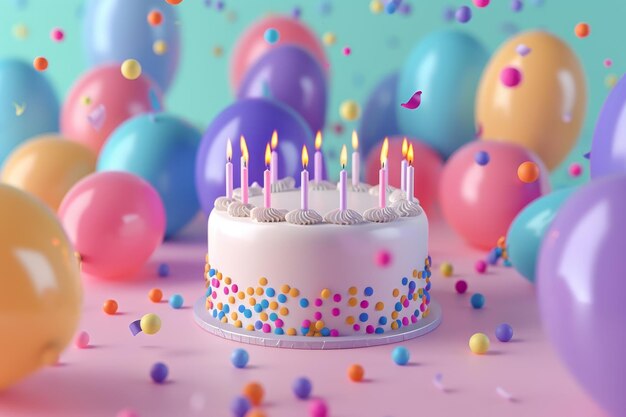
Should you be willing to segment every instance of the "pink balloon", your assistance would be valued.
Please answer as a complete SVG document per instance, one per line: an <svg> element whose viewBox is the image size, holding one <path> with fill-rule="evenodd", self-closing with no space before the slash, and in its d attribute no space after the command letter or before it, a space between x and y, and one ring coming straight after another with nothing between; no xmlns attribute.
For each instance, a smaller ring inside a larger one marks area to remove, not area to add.
<svg viewBox="0 0 626 417"><path fill-rule="evenodd" d="M72 140L83 144L98 153L111 132L123 122L133 116L153 110L149 91L153 89L157 99L161 103L161 92L158 86L144 74L134 80L129 80L123 77L118 64L113 64L94 68L82 76L73 86L62 108L61 117L61 131L63 135Z"/></svg>
<svg viewBox="0 0 626 417"><path fill-rule="evenodd" d="M67 234L82 259L82 272L100 278L117 280L132 279L163 240L165 229L165 210L158 193L148 182L132 174L124 172L109 171L95 173L82 179L70 190L61 203L58 214Z"/></svg>
<svg viewBox="0 0 626 417"><path fill-rule="evenodd" d="M439 199L443 214L450 226L472 246L487 249L495 247L498 239L506 234L510 224L518 213L530 202L550 190L548 172L539 158L531 152L515 144L491 141L474 141L463 146L452 155L444 167L440 184ZM520 164L527 161L535 162L540 167L540 178L532 183L524 183L518 177L517 171ZM490 161L485 165L479 165L475 160L475 155L481 151L488 152Z"/></svg>
<svg viewBox="0 0 626 417"><path fill-rule="evenodd" d="M270 50L283 45L297 45L306 50L314 56L324 71L328 72L329 64L323 47L314 33L300 21L284 16L270 16L253 24L240 36L233 50L230 66L230 80L233 91L238 91L240 84L249 68L265 53ZM279 34L279 40L271 45L264 38L265 31L270 28L276 29Z"/></svg>
<svg viewBox="0 0 626 417"><path fill-rule="evenodd" d="M440 176L442 170L443 162L439 154L427 145L415 139L407 138L414 148L414 196L419 200L422 207L428 214L433 210L437 199L438 187ZM403 137L399 136L389 137L388 170L389 185L399 188L401 179L402 143ZM366 182L373 185L378 184L378 174L380 167L380 153L382 145L382 141L372 149L367 157L366 164Z"/></svg>

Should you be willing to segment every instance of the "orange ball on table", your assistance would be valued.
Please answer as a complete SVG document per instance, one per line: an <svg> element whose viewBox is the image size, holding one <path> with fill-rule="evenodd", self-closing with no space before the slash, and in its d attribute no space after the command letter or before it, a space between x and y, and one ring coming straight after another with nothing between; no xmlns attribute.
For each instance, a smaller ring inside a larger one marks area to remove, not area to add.
<svg viewBox="0 0 626 417"><path fill-rule="evenodd" d="M266 417L266 415L263 411L259 409L254 408L250 410L245 414L245 417Z"/></svg>
<svg viewBox="0 0 626 417"><path fill-rule="evenodd" d="M590 33L590 28L588 24L587 23L583 23L581 22L576 25L574 30L577 37L582 38L583 38L587 37Z"/></svg>
<svg viewBox="0 0 626 417"><path fill-rule="evenodd" d="M161 301L163 297L163 291L157 288L152 288L149 292L148 296L151 301L155 303L157 303Z"/></svg>
<svg viewBox="0 0 626 417"><path fill-rule="evenodd" d="M168 4L173 5L177 5L181 3L182 3L183 0L165 0Z"/></svg>
<svg viewBox="0 0 626 417"><path fill-rule="evenodd" d="M45 71L48 67L48 61L45 57L39 56L34 59L33 64L34 68L38 71Z"/></svg>
<svg viewBox="0 0 626 417"><path fill-rule="evenodd" d="M151 10L147 16L147 20L150 25L152 26L156 26L160 25L163 21L163 17L162 13L158 10Z"/></svg>
<svg viewBox="0 0 626 417"><path fill-rule="evenodd" d="M118 304L115 300L109 299L104 302L103 306L103 310L106 314L111 315L117 314L116 313L118 309Z"/></svg>
<svg viewBox="0 0 626 417"><path fill-rule="evenodd" d="M364 370L362 366L357 364L352 364L348 369L348 376L351 381L355 382L359 382L363 380L364 374Z"/></svg>
<svg viewBox="0 0 626 417"><path fill-rule="evenodd" d="M250 402L254 406L259 406L263 399L264 395L264 391L263 387L260 383L256 382L250 382L244 386L243 390L243 394Z"/></svg>
<svg viewBox="0 0 626 417"><path fill-rule="evenodd" d="M530 161L526 161L519 165L517 173L520 180L525 183L533 183L539 178L540 172L538 165L535 163Z"/></svg>

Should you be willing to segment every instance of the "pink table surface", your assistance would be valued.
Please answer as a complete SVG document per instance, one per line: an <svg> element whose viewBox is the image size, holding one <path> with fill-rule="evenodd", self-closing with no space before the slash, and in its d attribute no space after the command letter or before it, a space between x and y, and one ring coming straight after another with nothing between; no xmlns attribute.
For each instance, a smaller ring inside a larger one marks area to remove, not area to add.
<svg viewBox="0 0 626 417"><path fill-rule="evenodd" d="M469 248L440 221L431 222L430 252L433 258L433 296L443 306L443 322L435 332L404 343L411 353L410 366L399 367L390 360L394 345L343 351L300 351L242 345L210 335L194 323L191 306L203 292L203 271L206 246L204 226L199 218L183 237L163 245L145 268L143 281L117 284L86 278L84 308L80 328L89 332L93 346L82 351L71 345L62 356L60 365L42 370L0 394L0 416L114 417L119 410L132 407L141 417L180 416L230 416L229 403L247 381L258 380L264 384L266 392L263 408L270 417L308 416L307 401L295 400L290 387L296 376L307 376L313 381L313 395L327 400L331 417L478 416L550 416L585 417L606 416L581 389L560 362L542 330L533 287L508 267L492 267L486 275L476 275L472 264L485 254ZM142 334L132 337L128 324L149 312L157 313L163 321L162 331L152 336ZM146 296L152 287L162 288L165 294L179 293L184 296L186 308L174 310L165 302L154 304ZM487 332L493 344L486 356L473 355L468 348L468 339L475 332ZM150 366L157 361L166 362L170 371L169 381L161 386L153 383L149 376ZM237 347L248 349L251 361L246 369L234 369L229 360L230 352ZM495 327L504 321L514 327L514 339L509 343L499 343L494 334ZM346 370L351 363L361 363L365 369L366 382L354 384L347 379ZM107 317L100 308L106 298L115 298L120 304L120 314ZM472 310L469 301L471 294L477 291L487 296L483 310ZM449 261L455 266L454 278L442 278L439 272L439 263ZM171 275L165 279L156 276L156 265L165 261L171 266ZM454 282L461 278L469 282L469 292L461 296L454 291ZM436 373L442 373L446 392L439 391L432 382ZM498 386L513 394L515 401L506 401L495 393Z"/></svg>

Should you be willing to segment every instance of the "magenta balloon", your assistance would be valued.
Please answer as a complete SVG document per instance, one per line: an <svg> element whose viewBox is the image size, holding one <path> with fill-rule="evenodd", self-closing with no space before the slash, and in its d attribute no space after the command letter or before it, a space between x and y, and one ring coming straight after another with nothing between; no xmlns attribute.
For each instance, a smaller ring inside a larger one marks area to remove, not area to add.
<svg viewBox="0 0 626 417"><path fill-rule="evenodd" d="M278 135L278 177L293 176L299 184L301 165L301 148L306 144L312 157L313 151L313 136L306 122L293 110L277 101L258 98L240 100L225 109L215 117L207 129L200 144L196 159L196 189L203 211L208 215L213 208L214 201L217 197L225 195L225 169L227 140L231 139L233 147L233 172L235 189L240 186L240 136L244 134L249 152L249 183L256 182L263 185L264 159L266 145L270 140L274 129Z"/></svg>
<svg viewBox="0 0 626 417"><path fill-rule="evenodd" d="M324 129L327 101L327 86L324 72L314 57L308 52L302 48L294 45L285 45L271 50L261 57L248 71L240 87L237 95L239 99L263 97L275 99L289 106L301 115L307 122L313 132Z"/></svg>
<svg viewBox="0 0 626 417"><path fill-rule="evenodd" d="M626 244L626 176L602 178L583 187L570 197L561 208L547 232L540 251L537 272L538 295L543 322L549 336L560 356L581 385L589 392L596 401L614 416L626 416L626 397L623 390L626 385L626 305L624 298L626 291L626 257L623 252Z"/></svg>
<svg viewBox="0 0 626 417"><path fill-rule="evenodd" d="M105 279L120 280L132 279L152 254L162 241L165 230L165 209L157 191L147 182L138 176L124 172L110 171L95 173L86 177L77 183L64 198L59 208L58 215L69 238L82 259L81 270L90 275Z"/></svg>

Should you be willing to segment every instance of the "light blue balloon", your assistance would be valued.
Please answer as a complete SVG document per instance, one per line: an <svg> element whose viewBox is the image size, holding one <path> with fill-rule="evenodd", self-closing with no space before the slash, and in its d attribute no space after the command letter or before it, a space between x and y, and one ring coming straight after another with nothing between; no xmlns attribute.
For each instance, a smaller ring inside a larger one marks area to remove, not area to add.
<svg viewBox="0 0 626 417"><path fill-rule="evenodd" d="M124 171L133 173L147 180L160 193L166 212L166 238L174 235L190 221L200 209L195 187L195 162L197 149L201 138L201 132L188 123L172 115L166 114L143 114L127 120L110 135L100 153L97 167L97 171Z"/></svg>
<svg viewBox="0 0 626 417"><path fill-rule="evenodd" d="M166 92L172 81L178 65L180 45L179 27L176 23L177 15L173 6L169 5L163 0L87 0L85 9L83 30L84 48L89 66L95 66L108 63L120 63L127 59L132 58L140 62L143 73L147 74L160 86L162 91ZM147 21L147 16L151 10L159 10L163 16L163 22L158 26L150 26ZM156 40L164 41L167 46L167 51L161 55L154 54L153 45Z"/></svg>
<svg viewBox="0 0 626 417"><path fill-rule="evenodd" d="M452 30L444 30L432 34L422 39L412 51L401 72L397 92L398 101L396 109L399 127L402 133L420 140L428 144L446 158L462 145L474 139L475 134L474 115L476 89L489 56L482 44L469 34ZM412 110L401 107L400 103L407 101L418 90L423 91L420 108Z"/></svg>
<svg viewBox="0 0 626 417"><path fill-rule="evenodd" d="M22 61L11 59L1 59L0 64L0 108L4 109L0 113L0 166L12 151L23 142L39 134L59 131L59 104L55 92L44 74L36 71L31 64Z"/></svg>
<svg viewBox="0 0 626 417"><path fill-rule="evenodd" d="M508 248L508 255L515 269L522 275L531 282L535 283L535 271L539 250L545 234L560 208L576 189L576 187L568 187L553 192L535 200L524 208L517 216L510 225L506 240Z"/></svg>

